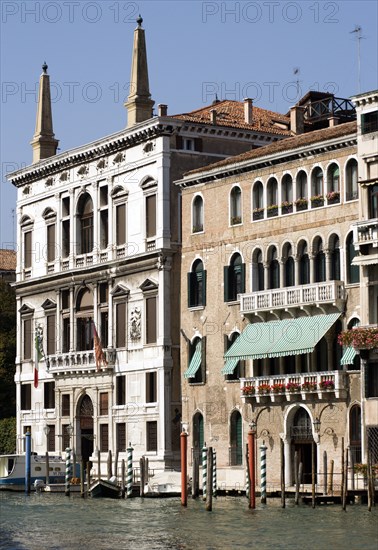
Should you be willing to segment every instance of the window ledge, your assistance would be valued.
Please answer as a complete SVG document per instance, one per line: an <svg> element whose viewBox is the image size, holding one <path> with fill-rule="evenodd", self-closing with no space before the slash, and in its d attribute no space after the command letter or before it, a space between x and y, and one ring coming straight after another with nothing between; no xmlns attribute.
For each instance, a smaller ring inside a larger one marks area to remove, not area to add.
<svg viewBox="0 0 378 550"><path fill-rule="evenodd" d="M229 306L240 305L240 300L234 300L236 301L231 301L225 303Z"/></svg>
<svg viewBox="0 0 378 550"><path fill-rule="evenodd" d="M189 385L192 386L205 386L206 383L204 382L189 382Z"/></svg>
<svg viewBox="0 0 378 550"><path fill-rule="evenodd" d="M225 377L225 382L228 383L234 384L236 383L240 384L240 378L238 379L226 379Z"/></svg>
<svg viewBox="0 0 378 550"><path fill-rule="evenodd" d="M188 307L188 310L191 311L200 311L205 309L205 306L201 305L197 306L194 306Z"/></svg>

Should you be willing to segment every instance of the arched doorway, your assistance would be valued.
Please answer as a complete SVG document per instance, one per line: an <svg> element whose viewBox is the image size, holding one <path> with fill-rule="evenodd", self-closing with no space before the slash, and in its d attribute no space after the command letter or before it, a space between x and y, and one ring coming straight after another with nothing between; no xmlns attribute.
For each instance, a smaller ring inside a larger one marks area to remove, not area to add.
<svg viewBox="0 0 378 550"><path fill-rule="evenodd" d="M93 441L94 437L93 428L93 404L91 399L88 395L84 395L78 403L77 415L78 421L77 440L81 448L76 450L81 451L81 457L85 464L89 459L93 452Z"/></svg>
<svg viewBox="0 0 378 550"><path fill-rule="evenodd" d="M204 443L204 428L203 415L198 412L194 415L193 420L192 445L193 445L193 459L198 456L200 464L202 460L202 450Z"/></svg>
<svg viewBox="0 0 378 550"><path fill-rule="evenodd" d="M299 407L295 414L290 428L292 465L292 479L295 479L294 473L295 465L295 453L298 452L298 464L302 462L303 466L303 473L302 482L309 485L312 481L312 444L314 443L311 418L308 412L303 407ZM317 469L316 456L315 452L315 463L314 468L316 473Z"/></svg>
<svg viewBox="0 0 378 550"><path fill-rule="evenodd" d="M242 465L242 451L243 447L242 436L242 419L241 415L239 411L234 411L231 416L230 429L230 466Z"/></svg>

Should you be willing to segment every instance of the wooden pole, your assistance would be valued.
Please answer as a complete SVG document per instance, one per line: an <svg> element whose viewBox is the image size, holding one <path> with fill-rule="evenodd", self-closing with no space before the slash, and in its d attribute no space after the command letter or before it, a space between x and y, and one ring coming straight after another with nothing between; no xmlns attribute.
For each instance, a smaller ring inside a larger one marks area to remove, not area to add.
<svg viewBox="0 0 378 550"><path fill-rule="evenodd" d="M50 484L49 483L49 455L47 451L45 457L46 476L46 485Z"/></svg>
<svg viewBox="0 0 378 550"><path fill-rule="evenodd" d="M125 498L125 461L126 460L122 459L121 464L121 494L122 498Z"/></svg>
<svg viewBox="0 0 378 550"><path fill-rule="evenodd" d="M312 508L315 508L315 443L313 440L312 445L312 491Z"/></svg>
<svg viewBox="0 0 378 550"><path fill-rule="evenodd" d="M181 505L185 507L187 506L187 439L188 435L184 430L180 436L181 458Z"/></svg>
<svg viewBox="0 0 378 550"><path fill-rule="evenodd" d="M341 497L341 501L343 504L344 498L344 453L344 437L342 437L341 444L341 489L340 493Z"/></svg>
<svg viewBox="0 0 378 550"><path fill-rule="evenodd" d="M327 453L324 449L323 456L323 494L326 495L327 493Z"/></svg>
<svg viewBox="0 0 378 550"><path fill-rule="evenodd" d="M109 449L108 453L107 466L107 475L108 481L112 476L112 453L110 449Z"/></svg>
<svg viewBox="0 0 378 550"><path fill-rule="evenodd" d="M101 457L100 450L98 450L98 480L102 479L101 478Z"/></svg>
<svg viewBox="0 0 378 550"><path fill-rule="evenodd" d="M284 443L282 439L280 441L280 452L281 472L281 504L282 508L285 508L286 504L285 499L285 464L284 447Z"/></svg>
<svg viewBox="0 0 378 550"><path fill-rule="evenodd" d="M295 487L295 505L298 505L299 501L299 474L298 453L299 452L295 451L294 458L294 467Z"/></svg>
<svg viewBox="0 0 378 550"><path fill-rule="evenodd" d="M91 481L91 470L90 461L88 461L87 464L87 481L86 479L87 485L87 496L88 494L88 493Z"/></svg>
<svg viewBox="0 0 378 550"><path fill-rule="evenodd" d="M119 451L117 450L115 454L114 467L114 474L116 477L118 482L118 465L119 455Z"/></svg>
<svg viewBox="0 0 378 550"><path fill-rule="evenodd" d="M372 499L371 472L371 463L370 465L371 458L369 450L367 453L367 491L368 507L368 511L371 512L372 504Z"/></svg>
<svg viewBox="0 0 378 550"><path fill-rule="evenodd" d="M329 481L328 490L328 494L333 495L333 483L334 465L334 460L331 460L330 463L330 470Z"/></svg>
<svg viewBox="0 0 378 550"><path fill-rule="evenodd" d="M76 469L76 453L74 449L72 451L72 462L71 477L77 477Z"/></svg>
<svg viewBox="0 0 378 550"><path fill-rule="evenodd" d="M140 460L140 497L142 497L144 496L145 476L145 461L144 457L141 457Z"/></svg>
<svg viewBox="0 0 378 550"><path fill-rule="evenodd" d="M344 474L344 480L343 495L343 499L342 506L344 511L346 511L347 494L348 484L348 451L346 448L345 452L345 456L344 469L345 469Z"/></svg>
<svg viewBox="0 0 378 550"><path fill-rule="evenodd" d="M144 478L145 476L145 483L148 483L149 481L149 461L148 457L145 457L144 463L145 471Z"/></svg>
<svg viewBox="0 0 378 550"><path fill-rule="evenodd" d="M85 461L81 460L80 467L80 487L81 497L84 498L84 462Z"/></svg>
<svg viewBox="0 0 378 550"><path fill-rule="evenodd" d="M195 499L198 497L199 493L199 458L195 455L193 459L192 470L192 498Z"/></svg>
<svg viewBox="0 0 378 550"><path fill-rule="evenodd" d="M298 480L299 494L299 498L300 496L300 486L302 482L303 476L303 463L301 462L299 463L298 472Z"/></svg>
<svg viewBox="0 0 378 550"><path fill-rule="evenodd" d="M254 439L255 435L251 429L248 433L248 440L249 462L249 477L250 481L249 492L249 508L254 509L256 505L255 492L255 443Z"/></svg>
<svg viewBox="0 0 378 550"><path fill-rule="evenodd" d="M205 504L206 511L212 511L212 507L213 485L212 481L213 469L213 451L212 447L208 447L208 457L207 466L208 480L206 496L206 506Z"/></svg>

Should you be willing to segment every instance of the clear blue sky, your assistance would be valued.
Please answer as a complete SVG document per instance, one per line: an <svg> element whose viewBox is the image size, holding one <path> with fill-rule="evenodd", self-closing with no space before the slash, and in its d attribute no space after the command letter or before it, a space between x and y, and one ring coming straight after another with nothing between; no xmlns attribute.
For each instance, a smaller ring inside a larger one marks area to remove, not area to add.
<svg viewBox="0 0 378 550"><path fill-rule="evenodd" d="M167 103L169 115L189 111L211 103L216 92L219 98L241 100L245 97L253 97L257 106L285 113L298 98L295 80L299 79L300 96L310 89L333 91L340 97L348 97L358 92L357 49L356 35L349 33L358 25L362 26L361 55L361 91L377 89L377 1L237 1L233 2L193 1L87 1L1 0L1 73L2 87L1 110L1 150L2 176L0 192L1 212L0 247L11 247L14 239L12 217L16 196L13 186L6 180L5 173L31 163L31 147L29 143L34 132L38 80L43 62L47 62L52 83L54 131L62 152L122 129L125 125L126 115L123 103L128 92L133 34L138 14L142 14L146 31L151 93L156 103ZM299 76L292 75L294 68L300 68Z"/></svg>

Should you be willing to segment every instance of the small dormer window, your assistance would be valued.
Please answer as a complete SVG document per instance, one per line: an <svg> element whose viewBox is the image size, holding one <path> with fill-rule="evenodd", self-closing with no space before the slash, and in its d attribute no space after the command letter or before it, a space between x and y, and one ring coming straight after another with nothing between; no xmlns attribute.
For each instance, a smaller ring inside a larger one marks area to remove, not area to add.
<svg viewBox="0 0 378 550"><path fill-rule="evenodd" d="M374 111L369 113L363 114L361 116L361 134L366 134L378 131L378 111Z"/></svg>

